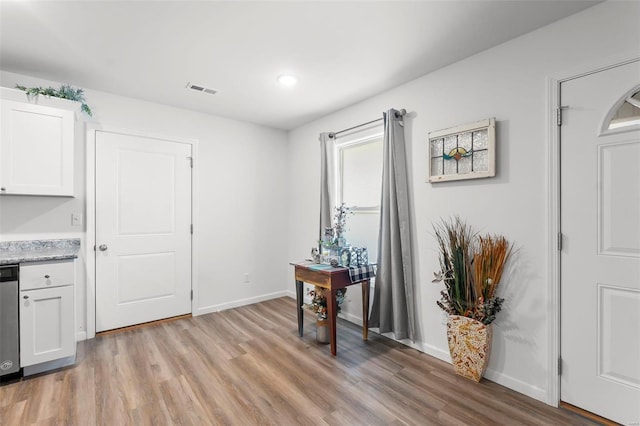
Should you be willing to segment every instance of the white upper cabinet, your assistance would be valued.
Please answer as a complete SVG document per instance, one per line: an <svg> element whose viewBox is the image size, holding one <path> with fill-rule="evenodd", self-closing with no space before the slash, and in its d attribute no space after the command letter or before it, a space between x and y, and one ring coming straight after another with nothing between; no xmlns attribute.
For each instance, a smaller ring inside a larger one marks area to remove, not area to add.
<svg viewBox="0 0 640 426"><path fill-rule="evenodd" d="M15 91L3 89L1 102L0 151L0 194L17 195L74 196L74 145L75 111L71 109L65 109L27 102L25 93L23 102L7 98L6 94ZM15 93L10 97L15 98Z"/></svg>

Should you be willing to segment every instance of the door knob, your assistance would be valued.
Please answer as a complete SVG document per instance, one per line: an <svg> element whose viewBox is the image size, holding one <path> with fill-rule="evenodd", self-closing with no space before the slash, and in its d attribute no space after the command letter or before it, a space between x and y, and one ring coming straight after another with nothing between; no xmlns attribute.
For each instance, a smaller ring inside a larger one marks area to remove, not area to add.
<svg viewBox="0 0 640 426"><path fill-rule="evenodd" d="M108 246L104 244L102 244L98 247L100 251L106 251L108 248Z"/></svg>

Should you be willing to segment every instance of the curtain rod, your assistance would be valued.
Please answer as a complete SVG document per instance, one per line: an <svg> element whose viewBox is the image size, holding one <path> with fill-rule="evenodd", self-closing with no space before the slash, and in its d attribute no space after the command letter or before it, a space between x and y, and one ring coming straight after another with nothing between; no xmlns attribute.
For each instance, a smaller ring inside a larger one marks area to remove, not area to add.
<svg viewBox="0 0 640 426"><path fill-rule="evenodd" d="M329 133L328 137L332 139L334 138L339 134L347 132L376 122L381 121L385 118L382 117L377 119L360 124L352 127L335 132L333 132ZM406 114L406 110L404 109L400 109L402 110L396 111L396 118L400 118Z"/></svg>

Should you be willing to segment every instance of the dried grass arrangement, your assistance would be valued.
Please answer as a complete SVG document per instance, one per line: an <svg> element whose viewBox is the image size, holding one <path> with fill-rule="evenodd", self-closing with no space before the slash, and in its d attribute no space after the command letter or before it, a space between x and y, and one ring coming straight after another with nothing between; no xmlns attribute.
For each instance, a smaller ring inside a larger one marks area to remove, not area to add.
<svg viewBox="0 0 640 426"><path fill-rule="evenodd" d="M501 310L504 299L496 295L496 291L502 277L505 266L513 252L513 245L500 235L490 235L480 236L467 224L457 216L449 220L442 220L440 224L434 225L434 232L439 248L440 271L435 273L434 282L444 282L445 288L441 293L441 299L437 302L438 306L450 315L459 315L475 319L485 324L490 324L495 320L497 312Z"/></svg>

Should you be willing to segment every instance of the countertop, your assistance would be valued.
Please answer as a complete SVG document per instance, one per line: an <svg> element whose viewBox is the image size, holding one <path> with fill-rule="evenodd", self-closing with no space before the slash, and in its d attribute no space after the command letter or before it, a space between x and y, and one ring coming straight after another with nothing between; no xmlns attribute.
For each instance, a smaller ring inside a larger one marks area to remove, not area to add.
<svg viewBox="0 0 640 426"><path fill-rule="evenodd" d="M80 238L74 238L72 239L27 240L23 241L12 241L0 242L0 265L14 264L30 262L38 262L56 260L72 259L76 258L80 247Z"/></svg>

